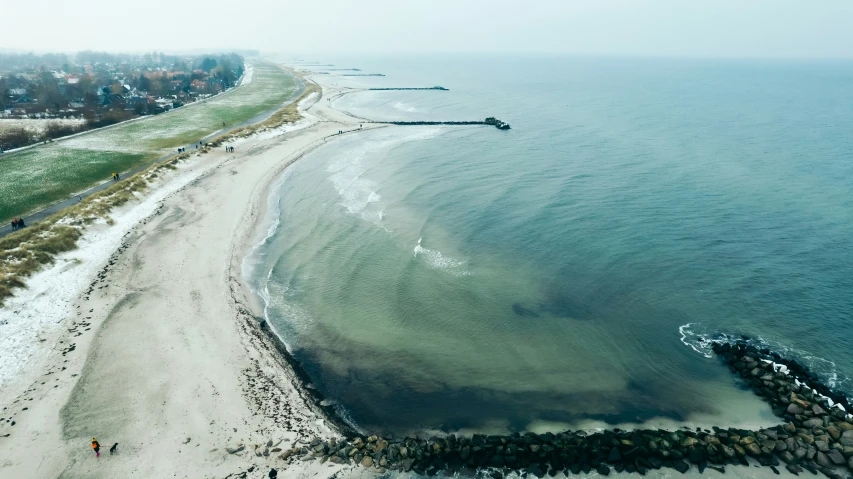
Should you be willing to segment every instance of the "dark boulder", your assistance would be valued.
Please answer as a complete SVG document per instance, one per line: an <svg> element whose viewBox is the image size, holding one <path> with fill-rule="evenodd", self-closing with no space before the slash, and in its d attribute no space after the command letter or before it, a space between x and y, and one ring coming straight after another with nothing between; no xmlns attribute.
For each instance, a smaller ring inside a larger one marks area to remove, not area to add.
<svg viewBox="0 0 853 479"><path fill-rule="evenodd" d="M545 471L538 464L534 464L527 468L527 472L530 474L534 475L536 477L542 479L545 475Z"/></svg>
<svg viewBox="0 0 853 479"><path fill-rule="evenodd" d="M836 465L845 465L845 459L843 455L836 449L832 449L826 454L832 462Z"/></svg>
<svg viewBox="0 0 853 479"><path fill-rule="evenodd" d="M689 465L682 460L678 459L680 460L677 460L673 461L672 466L674 469L683 474L687 472L690 468Z"/></svg>
<svg viewBox="0 0 853 479"><path fill-rule="evenodd" d="M695 464L699 464L705 460L705 455L703 449L698 447L690 447L688 451L688 457L690 461Z"/></svg>
<svg viewBox="0 0 853 479"><path fill-rule="evenodd" d="M832 462L827 455L822 452L817 452L815 457L815 461L819 466L827 468L832 467L833 463Z"/></svg>
<svg viewBox="0 0 853 479"><path fill-rule="evenodd" d="M619 449L614 447L610 451L607 457L607 462L614 464L621 461L622 460L622 456L619 450Z"/></svg>
<svg viewBox="0 0 853 479"><path fill-rule="evenodd" d="M820 472L830 479L846 479L846 475L842 474L837 471L833 469L824 467L820 469Z"/></svg>
<svg viewBox="0 0 853 479"><path fill-rule="evenodd" d="M800 467L796 465L792 464L787 464L786 469L790 472L795 475L800 475L798 474L804 470Z"/></svg>

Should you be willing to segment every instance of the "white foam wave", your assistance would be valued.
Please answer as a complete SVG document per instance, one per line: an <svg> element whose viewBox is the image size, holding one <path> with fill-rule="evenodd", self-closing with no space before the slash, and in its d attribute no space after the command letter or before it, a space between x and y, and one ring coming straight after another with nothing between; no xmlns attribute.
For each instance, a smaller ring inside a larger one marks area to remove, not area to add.
<svg viewBox="0 0 853 479"><path fill-rule="evenodd" d="M429 139L437 135L442 130L439 128L431 128L404 136L381 137L370 141L365 141L360 144L360 148L347 149L344 153L334 158L326 169L331 174L329 178L338 194L340 199L340 203L348 213L358 216L389 231L384 223L385 211L381 204L382 197L379 192L380 186L377 182L367 177L368 168L364 164L365 156L370 152L395 146L406 142Z"/></svg>
<svg viewBox="0 0 853 479"><path fill-rule="evenodd" d="M292 169L286 169L279 179L270 186L270 195L267 201L267 210L262 224L269 224L267 231L263 238L257 242L243 259L241 266L241 272L251 291L255 294L260 296L261 284L252 280L256 273L258 268L262 265L265 254L262 248L270 241L277 232L280 226L281 211L281 191L284 184L292 174Z"/></svg>
<svg viewBox="0 0 853 479"><path fill-rule="evenodd" d="M706 358L713 358L713 352L712 348L714 341L703 335L696 333L690 329L694 323L688 323L679 327L680 338L681 342Z"/></svg>
<svg viewBox="0 0 853 479"><path fill-rule="evenodd" d="M470 271L464 270L460 270L466 263L462 261L443 255L440 251L428 249L422 246L422 238L420 238L414 249L414 256L423 260L430 268L445 270L457 276L466 276L471 275Z"/></svg>
<svg viewBox="0 0 853 479"><path fill-rule="evenodd" d="M779 342L765 339L759 336L745 340L759 349L766 348L788 358L796 359L809 368L822 379L827 386L833 389L846 390L851 383L851 379L839 374L836 363L832 361L788 346ZM706 358L712 358L714 354L712 349L714 343L726 343L741 338L719 333L710 332L698 323L688 323L679 327L680 338L681 342Z"/></svg>
<svg viewBox="0 0 853 479"><path fill-rule="evenodd" d="M409 112L415 112L418 110L413 106L409 106L401 102L398 102L394 104L394 108L398 110Z"/></svg>

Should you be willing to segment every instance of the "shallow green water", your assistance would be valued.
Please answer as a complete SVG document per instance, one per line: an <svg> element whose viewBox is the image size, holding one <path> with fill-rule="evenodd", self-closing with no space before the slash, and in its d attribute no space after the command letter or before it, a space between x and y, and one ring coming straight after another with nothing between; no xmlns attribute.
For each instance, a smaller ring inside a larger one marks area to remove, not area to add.
<svg viewBox="0 0 853 479"><path fill-rule="evenodd" d="M370 79L323 79L360 86L447 86L451 92L373 92L346 96L335 105L371 119L463 120L494 116L513 124L509 133L490 128L390 128L342 138L312 153L292 167L271 198L270 235L246 262L251 282L267 303L267 317L319 386L358 427L371 431L559 429L603 424L667 424L746 425L775 420L768 410L711 357L705 339L719 332L749 334L812 365L830 384L849 391L853 362L849 332L853 297L853 199L851 66L845 63L713 62L533 58L349 59L353 66L389 75Z"/></svg>

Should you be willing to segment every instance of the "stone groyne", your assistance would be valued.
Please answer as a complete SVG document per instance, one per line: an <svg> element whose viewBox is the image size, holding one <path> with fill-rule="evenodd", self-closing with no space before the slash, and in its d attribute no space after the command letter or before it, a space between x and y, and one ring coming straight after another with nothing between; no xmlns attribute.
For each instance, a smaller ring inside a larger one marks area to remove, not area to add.
<svg viewBox="0 0 853 479"><path fill-rule="evenodd" d="M361 76L368 77L383 77L386 75L379 73L376 73L372 74L344 74L339 76L346 77L363 77Z"/></svg>
<svg viewBox="0 0 853 479"><path fill-rule="evenodd" d="M377 88L369 88L366 90L373 91L405 91L426 90L449 91L449 89L441 86L435 86L433 87L413 87Z"/></svg>
<svg viewBox="0 0 853 479"><path fill-rule="evenodd" d="M707 468L723 473L727 467L748 466L757 464L771 468L776 474L781 466L795 475L807 471L834 479L848 477L853 468L853 418L847 414L848 398L821 383L818 377L797 362L751 345L747 339L713 345L714 353L756 393L768 403L781 422L778 426L756 430L734 428L706 430L609 430L591 433L583 431L568 431L556 434L515 433L504 436L474 435L470 437L447 436L394 438L388 437L351 435L345 439L314 440L284 451L279 458L285 461L313 461L360 465L380 474L389 470L416 472L422 475L433 475L439 472L472 476L486 469L492 477L500 478L511 470L540 478L546 475L589 473L595 471L602 476L625 471L644 474L653 469L669 468L684 474L694 466L702 474Z"/></svg>
<svg viewBox="0 0 853 479"><path fill-rule="evenodd" d="M494 126L501 130L510 130L510 125L509 124L491 117L489 117L482 121L373 121L369 123L384 124L403 126L445 125L458 126L485 125Z"/></svg>

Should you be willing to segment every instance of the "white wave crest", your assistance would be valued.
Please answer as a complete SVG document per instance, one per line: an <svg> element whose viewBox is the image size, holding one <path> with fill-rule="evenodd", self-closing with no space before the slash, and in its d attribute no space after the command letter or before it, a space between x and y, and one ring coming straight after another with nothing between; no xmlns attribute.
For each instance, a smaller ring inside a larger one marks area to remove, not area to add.
<svg viewBox="0 0 853 479"><path fill-rule="evenodd" d="M422 246L422 238L420 238L414 249L414 256L422 259L430 268L445 270L457 276L466 276L471 275L471 272L466 270L460 270L465 264L465 262L443 255L440 251L428 249Z"/></svg>
<svg viewBox="0 0 853 479"><path fill-rule="evenodd" d="M745 338L709 331L699 323L688 323L678 327L681 342L706 358L712 358L714 354L712 349L714 343L726 343L738 339L742 339L759 349L766 348L788 358L797 360L809 368L823 380L829 388L841 390L848 390L851 384L851 378L840 375L836 363L830 360L788 346L779 342L765 339L761 337Z"/></svg>
<svg viewBox="0 0 853 479"><path fill-rule="evenodd" d="M418 110L413 106L409 106L401 102L398 102L394 104L394 108L398 110L409 112L415 112Z"/></svg>

